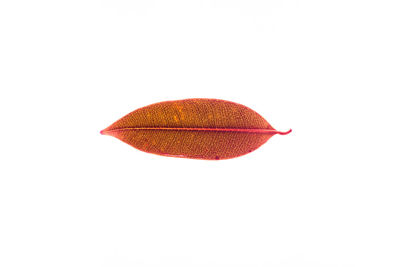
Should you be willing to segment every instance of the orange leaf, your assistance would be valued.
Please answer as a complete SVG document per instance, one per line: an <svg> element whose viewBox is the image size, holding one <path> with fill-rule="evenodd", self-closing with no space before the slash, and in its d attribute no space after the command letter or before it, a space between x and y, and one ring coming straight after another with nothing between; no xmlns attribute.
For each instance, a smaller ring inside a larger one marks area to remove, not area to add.
<svg viewBox="0 0 400 267"><path fill-rule="evenodd" d="M248 153L258 148L274 135L279 134L283 135L292 132L280 132L275 130L267 121L254 111L242 105L228 101L213 99L185 99L187 100L167 101L154 104L133 111L102 131L101 134L111 135L136 148L143 151L160 155L169 156L213 160L234 158Z"/></svg>

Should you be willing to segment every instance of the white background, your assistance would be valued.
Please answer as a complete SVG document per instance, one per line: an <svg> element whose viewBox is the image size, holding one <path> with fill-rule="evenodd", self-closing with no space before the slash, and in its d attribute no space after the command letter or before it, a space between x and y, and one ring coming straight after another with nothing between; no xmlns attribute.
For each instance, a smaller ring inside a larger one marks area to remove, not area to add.
<svg viewBox="0 0 400 267"><path fill-rule="evenodd" d="M192 1L133 1L123 0L21 1L1 0L0 5L0 248L0 266L135 266L142 267L172 266L177 267L224 266L245 267L280 266L400 266L400 174L399 169L400 1L362 1L350 0L328 1ZM273 137L259 149L245 156L230 160L208 161L162 157L138 151L114 138L100 135L99 131L135 109L155 102L196 97L219 98L244 104L261 114L278 130L294 129L290 135Z"/></svg>

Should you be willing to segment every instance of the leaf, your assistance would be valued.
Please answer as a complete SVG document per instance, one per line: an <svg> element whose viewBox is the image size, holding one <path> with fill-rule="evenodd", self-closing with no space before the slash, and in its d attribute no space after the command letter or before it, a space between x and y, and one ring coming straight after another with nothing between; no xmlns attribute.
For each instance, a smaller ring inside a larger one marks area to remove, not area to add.
<svg viewBox="0 0 400 267"><path fill-rule="evenodd" d="M254 111L242 105L228 101L213 99L184 99L186 100L168 101L157 103L135 110L101 131L101 134L111 135L132 146L142 151L167 156L213 160L234 158L248 153L258 148L276 134L284 135L292 131L280 132L275 130L267 121Z"/></svg>

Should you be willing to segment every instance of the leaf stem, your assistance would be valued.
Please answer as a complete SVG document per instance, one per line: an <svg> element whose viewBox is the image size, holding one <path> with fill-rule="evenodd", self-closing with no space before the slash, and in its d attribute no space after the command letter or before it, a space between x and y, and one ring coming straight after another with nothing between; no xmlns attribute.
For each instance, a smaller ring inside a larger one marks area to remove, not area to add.
<svg viewBox="0 0 400 267"><path fill-rule="evenodd" d="M277 131L276 134L285 135L286 135L292 132L292 129L290 129L286 132L283 132Z"/></svg>

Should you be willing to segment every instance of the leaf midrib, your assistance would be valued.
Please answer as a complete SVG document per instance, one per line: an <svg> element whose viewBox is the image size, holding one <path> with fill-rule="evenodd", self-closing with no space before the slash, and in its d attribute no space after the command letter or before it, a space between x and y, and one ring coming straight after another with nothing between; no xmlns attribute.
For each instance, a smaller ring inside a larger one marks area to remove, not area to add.
<svg viewBox="0 0 400 267"><path fill-rule="evenodd" d="M289 134L292 130L290 129L289 131L285 132L278 131L274 129L251 128L212 128L192 127L194 128L186 127L125 127L123 128L118 128L109 130L105 130L101 131L101 134L105 134L109 132L127 131L132 130L163 130L186 131L198 131L221 132L233 132L252 133L273 134L277 134L284 135Z"/></svg>

